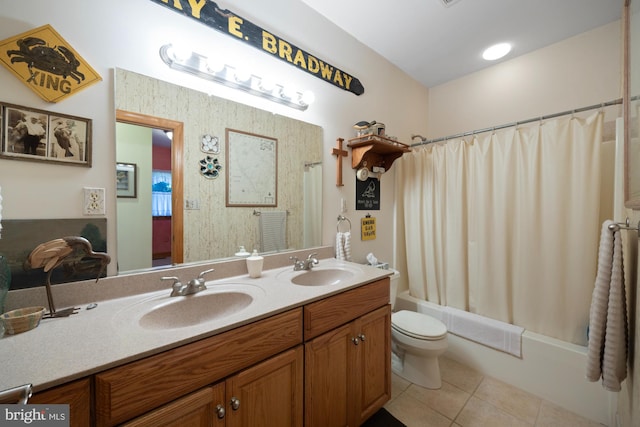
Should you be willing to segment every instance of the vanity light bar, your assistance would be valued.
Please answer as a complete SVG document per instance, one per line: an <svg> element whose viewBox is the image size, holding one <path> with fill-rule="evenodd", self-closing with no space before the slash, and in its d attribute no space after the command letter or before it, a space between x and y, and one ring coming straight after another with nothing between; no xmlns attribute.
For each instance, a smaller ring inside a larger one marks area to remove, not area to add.
<svg viewBox="0 0 640 427"><path fill-rule="evenodd" d="M241 90L299 110L305 111L314 100L313 93L309 91L301 92L279 84L271 83L266 79L249 73L245 73L229 65L221 64L216 64L208 58L195 52L188 52L182 53L176 50L172 44L165 44L160 49L160 58L171 68L197 76L201 78L219 83L232 88Z"/></svg>

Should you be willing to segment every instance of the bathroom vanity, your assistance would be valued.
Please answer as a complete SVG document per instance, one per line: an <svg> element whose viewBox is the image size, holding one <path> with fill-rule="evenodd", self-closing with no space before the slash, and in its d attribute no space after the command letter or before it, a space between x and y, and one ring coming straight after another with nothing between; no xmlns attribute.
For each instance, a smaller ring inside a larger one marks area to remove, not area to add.
<svg viewBox="0 0 640 427"><path fill-rule="evenodd" d="M42 385L38 381L38 373L22 378L22 383L32 382L36 391L29 403L69 403L71 410L71 425L129 426L188 425L240 426L257 424L285 426L359 425L389 400L391 390L389 276L390 272L329 259L321 260L318 277L328 277L336 283L317 286L292 284L301 273L292 272L290 267L266 270L260 279L247 279L247 275L206 282L209 289L240 284L259 288L251 305L235 314L189 327L139 330L134 321L128 331L122 331L123 313L154 298L160 301L167 292L133 296L100 303L102 314L89 321L90 311L84 311L75 318L57 319L50 325L63 327L66 320L71 330L59 338L68 342L55 344L82 347L67 352L67 365L92 353L96 361L78 360L77 368L48 375L42 370ZM114 313L119 315L114 325L103 324L96 337L90 338L98 348L89 351L79 344L87 335L73 337L80 316L86 316L84 330L106 321L113 323ZM12 339L20 347L29 347L29 333L34 340L45 336L46 323L28 333L3 338L0 357ZM36 356L14 357L13 364L33 363ZM349 270L353 274L336 281L332 274Z"/></svg>

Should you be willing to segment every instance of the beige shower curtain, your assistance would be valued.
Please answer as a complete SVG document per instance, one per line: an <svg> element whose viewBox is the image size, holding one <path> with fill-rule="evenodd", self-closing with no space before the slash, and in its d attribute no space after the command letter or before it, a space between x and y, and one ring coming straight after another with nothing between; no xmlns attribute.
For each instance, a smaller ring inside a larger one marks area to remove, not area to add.
<svg viewBox="0 0 640 427"><path fill-rule="evenodd" d="M568 117L520 128L515 127L487 134L416 148L398 161L396 180L398 224L404 235L409 286L413 296L517 325L539 333L582 345L586 343L589 308L595 275L600 221L600 172L603 113L598 112L585 119Z"/></svg>

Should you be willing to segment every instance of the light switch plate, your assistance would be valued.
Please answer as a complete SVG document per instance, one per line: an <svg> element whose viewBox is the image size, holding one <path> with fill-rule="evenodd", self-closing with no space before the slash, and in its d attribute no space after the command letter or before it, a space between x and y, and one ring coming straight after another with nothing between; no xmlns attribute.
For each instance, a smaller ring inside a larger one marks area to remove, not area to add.
<svg viewBox="0 0 640 427"><path fill-rule="evenodd" d="M92 188L84 187L84 196L83 215L105 215L105 188Z"/></svg>

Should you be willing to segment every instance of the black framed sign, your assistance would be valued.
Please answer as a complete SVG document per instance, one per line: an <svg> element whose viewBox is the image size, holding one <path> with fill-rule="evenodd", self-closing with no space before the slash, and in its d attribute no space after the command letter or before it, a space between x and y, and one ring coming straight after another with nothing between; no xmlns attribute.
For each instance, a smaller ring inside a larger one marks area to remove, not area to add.
<svg viewBox="0 0 640 427"><path fill-rule="evenodd" d="M150 0L156 3L169 8L183 15L193 19L209 27L226 34L241 42L248 44L275 58L286 62L300 70L308 73L334 86L357 95L364 94L364 88L359 79L300 48L227 9L222 9L213 1L184 1Z"/></svg>
<svg viewBox="0 0 640 427"><path fill-rule="evenodd" d="M380 210L380 181L374 177L362 181L356 178L356 210Z"/></svg>

